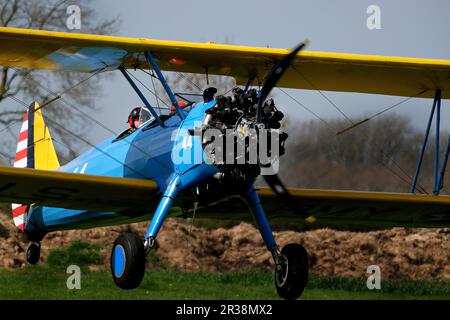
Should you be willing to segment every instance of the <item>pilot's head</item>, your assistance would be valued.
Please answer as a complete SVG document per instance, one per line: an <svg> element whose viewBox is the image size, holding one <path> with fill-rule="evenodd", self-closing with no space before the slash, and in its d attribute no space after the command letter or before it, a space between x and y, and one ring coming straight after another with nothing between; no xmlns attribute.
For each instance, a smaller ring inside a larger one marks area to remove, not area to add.
<svg viewBox="0 0 450 320"><path fill-rule="evenodd" d="M130 113L130 114L128 117L127 123L129 124L130 128L138 128L140 124L140 117L141 107L135 107Z"/></svg>

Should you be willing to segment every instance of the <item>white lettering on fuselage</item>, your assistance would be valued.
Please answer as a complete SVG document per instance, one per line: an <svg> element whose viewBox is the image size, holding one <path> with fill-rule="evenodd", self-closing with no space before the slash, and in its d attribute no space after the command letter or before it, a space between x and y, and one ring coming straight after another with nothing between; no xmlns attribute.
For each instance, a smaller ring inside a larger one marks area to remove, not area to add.
<svg viewBox="0 0 450 320"><path fill-rule="evenodd" d="M84 174L86 169L88 165L88 163L86 162L81 169L79 173L82 174ZM79 169L79 167L76 167L73 172L74 173L78 173Z"/></svg>

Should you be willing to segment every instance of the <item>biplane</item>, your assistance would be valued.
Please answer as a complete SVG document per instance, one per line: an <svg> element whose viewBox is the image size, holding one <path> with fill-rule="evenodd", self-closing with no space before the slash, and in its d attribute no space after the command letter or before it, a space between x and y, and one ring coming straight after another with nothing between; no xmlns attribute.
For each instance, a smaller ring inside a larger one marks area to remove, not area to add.
<svg viewBox="0 0 450 320"><path fill-rule="evenodd" d="M269 223L287 222L291 224L352 225L384 227L402 226L413 227L450 227L450 196L440 195L449 152L448 147L443 161L436 152L434 194L416 194L416 186L432 121L435 117L439 133L441 99L450 98L450 60L440 60L304 51L304 42L292 50L203 43L180 42L10 28L0 28L0 65L8 67L92 73L119 71L145 105L139 114L147 116L132 133L112 136L64 165L60 165L44 115L45 109L36 102L24 106L25 118L20 130L14 167L0 167L0 201L12 203L12 213L15 225L27 235L30 244L26 260L33 265L40 260L40 243L47 233L59 230L90 228L150 220L146 235L123 233L115 240L111 255L111 269L113 280L120 288L131 289L139 286L144 276L146 256L154 248L159 230L167 216L184 217L198 209L198 216L214 219L254 219L275 264L275 284L278 294L284 299L296 299L303 293L308 277L308 254L301 244L289 244L280 249L275 240ZM434 99L422 150L410 193L386 193L330 190L287 189L274 171L269 170L275 160L263 163L258 157L252 162L247 161L249 142L244 133L256 131L256 146L264 133L279 140L265 144L282 154L287 134L281 131L280 125L283 115L268 96L274 86L300 89L368 93ZM163 75L163 71L232 76L239 86L233 90L233 96L216 96L216 89L208 88L192 101L173 92ZM162 114L150 103L130 76L129 69L150 70L164 88L173 109L172 113ZM235 147L217 144L209 148L216 139L228 136L228 131L235 134L234 144L244 140L244 156L240 153L240 161L229 163L214 157L221 152L234 155ZM263 173L269 188L255 188L255 179ZM237 203L245 204L252 214L243 214ZM205 136L210 128L217 136ZM173 161L176 154L184 160ZM180 107L182 99L188 107Z"/></svg>

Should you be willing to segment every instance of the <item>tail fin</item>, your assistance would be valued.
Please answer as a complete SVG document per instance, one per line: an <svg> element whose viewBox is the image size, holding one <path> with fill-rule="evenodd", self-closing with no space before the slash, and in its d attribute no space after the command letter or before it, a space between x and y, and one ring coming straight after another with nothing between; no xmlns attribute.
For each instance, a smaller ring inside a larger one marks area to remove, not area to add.
<svg viewBox="0 0 450 320"><path fill-rule="evenodd" d="M30 106L26 114L20 130L14 167L23 168L32 168L44 170L56 170L60 165L48 127L46 126L42 112L37 102L33 102ZM12 210L14 222L17 228L21 230L25 229L27 214L29 210L29 205L12 204Z"/></svg>

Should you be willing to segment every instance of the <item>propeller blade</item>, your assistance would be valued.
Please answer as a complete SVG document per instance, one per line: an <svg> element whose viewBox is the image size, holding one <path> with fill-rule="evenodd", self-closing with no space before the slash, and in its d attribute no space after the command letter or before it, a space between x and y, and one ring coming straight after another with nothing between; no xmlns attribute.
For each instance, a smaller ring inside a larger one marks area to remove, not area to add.
<svg viewBox="0 0 450 320"><path fill-rule="evenodd" d="M288 190L282 182L278 175L264 175L263 177L265 181L274 192L283 202L287 203L294 213L295 212L300 215L304 218L306 222L311 223L315 222L316 218L312 215L310 215L306 212L304 208L299 208L298 204L295 202L295 198L290 194Z"/></svg>
<svg viewBox="0 0 450 320"><path fill-rule="evenodd" d="M305 40L305 41L301 43L295 48L294 48L292 52L287 55L280 61L274 65L262 88L260 92L257 109L257 123L260 123L261 113L262 107L266 99L279 80L288 68L296 56L298 52L304 48L305 46L309 44L309 40Z"/></svg>
<svg viewBox="0 0 450 320"><path fill-rule="evenodd" d="M259 96L257 108L257 123L260 123L263 104L271 92L297 55L305 46L309 44L309 40L306 40L301 43L280 61L274 65L261 90ZM296 203L295 198L291 195L278 176L279 175L264 175L263 177L266 182L278 197L290 207L292 211L302 216L306 222L311 223L315 222L316 218L313 216L308 214L304 208L299 208Z"/></svg>

